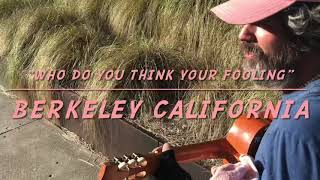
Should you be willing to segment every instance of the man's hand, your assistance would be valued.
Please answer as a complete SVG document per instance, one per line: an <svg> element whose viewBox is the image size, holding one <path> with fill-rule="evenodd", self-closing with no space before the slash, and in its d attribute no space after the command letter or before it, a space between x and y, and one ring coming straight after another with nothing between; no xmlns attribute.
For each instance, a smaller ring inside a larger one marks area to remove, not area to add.
<svg viewBox="0 0 320 180"><path fill-rule="evenodd" d="M175 154L170 145L166 143L162 146L154 149L153 152L154 153L161 153L159 161L160 161L159 169L157 171L154 175L154 177L158 180L191 180L191 176L180 167L175 158Z"/></svg>
<svg viewBox="0 0 320 180"><path fill-rule="evenodd" d="M255 167L250 167L253 166L254 166L252 162L251 164L248 160L249 156L248 158L243 158L244 160L235 164L226 164L219 167L213 167L211 170L212 176L210 180L258 180L259 178L258 172L257 172Z"/></svg>
<svg viewBox="0 0 320 180"><path fill-rule="evenodd" d="M253 164L250 165L250 157L248 156L243 156L243 157L239 159L243 161L235 164L228 164L218 167L213 167L211 170L212 176L210 180L258 180L258 174L255 168L252 168ZM162 171L161 175L170 174L175 174L175 175L180 172L184 174L182 169L176 164L175 159L173 160L178 168L174 168L172 169L170 168L164 171ZM155 153L159 153L166 152L172 150L172 147L167 143L162 146L156 148L151 152ZM177 177L173 179L191 179L190 176L183 175L177 178ZM160 179L167 179L168 177L164 178L157 178ZM169 171L172 170L177 169L175 171L171 172ZM165 166L161 168L167 167L168 166L163 164ZM167 162L167 157L165 162Z"/></svg>
<svg viewBox="0 0 320 180"><path fill-rule="evenodd" d="M239 162L240 163L232 164L226 164L219 167L213 167L211 170L212 176L210 180L244 180L244 178L247 173L249 167L246 166L246 165Z"/></svg>
<svg viewBox="0 0 320 180"><path fill-rule="evenodd" d="M152 152L156 154L159 153L171 150L173 148L169 145L171 144L165 143L164 145L159 147L155 148Z"/></svg>

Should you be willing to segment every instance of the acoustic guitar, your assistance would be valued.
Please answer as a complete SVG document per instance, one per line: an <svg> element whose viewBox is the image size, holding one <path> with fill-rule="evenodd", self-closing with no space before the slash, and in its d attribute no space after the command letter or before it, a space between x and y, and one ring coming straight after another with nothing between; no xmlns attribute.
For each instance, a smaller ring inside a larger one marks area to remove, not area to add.
<svg viewBox="0 0 320 180"><path fill-rule="evenodd" d="M241 155L249 155L254 157L263 136L271 121L268 119L261 119L247 118L242 116L236 120L230 129L225 138L203 143L182 146L173 148L175 152L177 162L181 164L186 163L209 159L224 159L224 162L233 163L238 162ZM159 158L161 153L156 154L152 153L145 155L140 155L133 153L131 156L125 155L121 158L114 158L113 161L104 163L101 167L98 176L98 180L121 180L126 178L131 179L140 179L147 176L153 175L157 170L159 166Z"/></svg>

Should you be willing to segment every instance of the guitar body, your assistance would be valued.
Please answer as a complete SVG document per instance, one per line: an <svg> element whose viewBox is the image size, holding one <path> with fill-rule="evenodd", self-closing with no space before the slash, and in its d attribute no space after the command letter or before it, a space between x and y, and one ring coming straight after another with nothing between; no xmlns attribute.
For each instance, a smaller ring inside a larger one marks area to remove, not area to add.
<svg viewBox="0 0 320 180"><path fill-rule="evenodd" d="M236 120L225 138L203 143L183 146L174 148L173 149L176 155L176 159L178 163L187 163L209 159L224 159L224 162L229 163L233 163L238 162L241 155L249 155L254 157L263 136L270 123L270 120L256 119L253 118L249 119L243 116L242 116ZM108 162L101 167L98 177L99 180L118 180L130 177L134 179L137 176L144 176L153 175L159 167L159 158L161 153L156 154L150 154L142 156L134 154L128 158L126 155L122 161L117 159L117 161L112 163Z"/></svg>
<svg viewBox="0 0 320 180"><path fill-rule="evenodd" d="M244 116L241 116L240 118L235 121L233 125L230 129L228 133L226 138L227 140L236 151L237 153L236 157L239 161L239 156L238 154L243 155L250 155L251 157L255 157L256 152L259 146L263 136L267 128L270 124L271 120L255 119L253 118L249 119Z"/></svg>

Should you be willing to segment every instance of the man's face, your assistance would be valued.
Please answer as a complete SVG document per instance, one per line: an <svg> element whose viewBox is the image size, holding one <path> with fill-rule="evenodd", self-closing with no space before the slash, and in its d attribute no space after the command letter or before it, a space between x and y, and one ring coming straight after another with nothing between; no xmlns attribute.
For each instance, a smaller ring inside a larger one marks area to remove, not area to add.
<svg viewBox="0 0 320 180"><path fill-rule="evenodd" d="M288 31L276 15L271 17L253 24L244 25L239 35L239 38L241 42L242 51L243 51L245 59L243 65L246 70L254 70L261 74L261 70L267 70L295 69L299 55L299 51L298 51L290 45ZM294 82L294 78L289 76L285 76L288 78L282 81L256 81L256 84L263 86L277 88L285 88Z"/></svg>

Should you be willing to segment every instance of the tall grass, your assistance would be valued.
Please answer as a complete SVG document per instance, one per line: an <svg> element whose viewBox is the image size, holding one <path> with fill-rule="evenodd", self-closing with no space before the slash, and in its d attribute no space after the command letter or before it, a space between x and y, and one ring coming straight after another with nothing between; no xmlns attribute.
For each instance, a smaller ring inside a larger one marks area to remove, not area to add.
<svg viewBox="0 0 320 180"><path fill-rule="evenodd" d="M95 74L103 70L112 69L126 70L147 68L160 69L168 68L177 70L189 68L196 69L215 69L222 71L226 68L230 69L240 67L241 63L240 53L237 44L237 28L225 24L213 16L209 14L209 9L222 1L215 0L71 0L0 0L0 54L6 67L5 76L8 88L40 88L49 89L56 86L90 88L181 88L240 88L252 86L249 82L220 81L184 82L174 81L170 82L150 81L129 81L127 73L122 81L99 81L93 78L85 82L71 82L69 73L65 81L49 81L34 82L28 72L40 69L44 70L73 69L91 69ZM150 117L150 108L160 99L168 99L174 102L179 99L187 101L193 99L197 101L227 99L231 101L237 99L247 100L254 98L266 99L275 94L248 92L174 92L170 93L156 92L111 92L97 93L92 92L80 94L85 98L102 100L106 98L110 101L117 99L142 99L147 102L135 122L156 134L160 134L169 141L178 144L204 141L224 136L233 120L226 120L226 113L220 114L216 121L208 120L195 120L191 121L179 120L168 122L173 125L160 129L154 121L147 121ZM97 120L96 122L88 122L84 129L94 144L104 142L103 129L104 124ZM31 92L25 95L32 99L48 99L55 94L40 92Z"/></svg>
<svg viewBox="0 0 320 180"><path fill-rule="evenodd" d="M148 89L165 88L169 87L174 88L188 88L192 86L192 82L178 80L178 72L183 69L190 69L194 68L190 59L186 59L183 54L172 50L160 48L151 43L142 42L121 46L116 46L118 45L102 47L98 50L92 62L96 62L91 66L93 74L98 75L105 70L124 70L124 76L121 81L113 80L101 80L96 76L96 77L84 82L84 88L93 89L115 89L119 88L124 89ZM108 104L106 112L111 112L113 103L116 100L136 101L143 100L143 104L134 122L138 122L140 126L147 128L152 131L154 126L152 122L152 108L161 100L168 100L172 105L179 99L183 99L185 92L178 92L174 91L170 92L144 91L114 91L97 92L93 91L88 93L81 93L82 97L88 100L96 100L101 101L106 99ZM150 81L130 80L132 74L129 72L134 69L151 69L162 70L167 69L174 70L173 79L172 81L166 81L154 80ZM89 134L94 132L93 144L95 144L97 148L104 149L101 145L106 137L105 133L106 120L98 120L94 121L87 121L83 123L83 134ZM129 109L128 105L125 109ZM125 118L130 119L126 115Z"/></svg>
<svg viewBox="0 0 320 180"><path fill-rule="evenodd" d="M54 0L0 0L0 19L2 20L9 17L13 14L21 10L26 9L32 9L41 6L45 6L50 5L52 4Z"/></svg>
<svg viewBox="0 0 320 180"><path fill-rule="evenodd" d="M76 21L76 17L64 12L60 12L53 10L47 7L35 9L35 12L28 12L21 16L21 17L17 22L13 22L15 27L15 28L9 30L11 34L11 38L8 45L10 48L6 57L7 63L8 63L7 78L9 81L9 85L14 88L17 86L22 85L22 87L26 86L19 83L26 80L20 80L25 77L22 73L27 69L34 59L35 55L41 46L44 37L47 36L50 32L55 32L58 27L62 27Z"/></svg>
<svg viewBox="0 0 320 180"><path fill-rule="evenodd" d="M133 89L145 89L150 88L152 89L169 87L174 88L189 88L192 84L192 82L179 80L179 72L183 69L193 69L194 67L191 60L186 58L182 53L168 49L163 49L156 46L152 43L141 42L139 43L130 44L123 46L119 46L115 45L102 47L98 50L93 58L92 71L95 76L84 83L84 88L91 89L112 89L116 88ZM91 92L81 94L89 99L97 99L100 101L107 99L111 101L124 98L128 100L135 100L140 99L145 100L148 107L152 107L152 105L162 99L172 100L172 98L183 98L183 93L175 92L170 92L164 93L153 91L142 91L137 93L132 91L112 92L100 92L98 93L93 91ZM172 81L150 80L138 80L136 77L135 80L131 80L131 75L130 71L135 69L136 70L148 70L153 69L162 71L163 70L174 70ZM109 80L99 79L98 77L103 71L107 71L110 70L117 70L125 72L122 80Z"/></svg>
<svg viewBox="0 0 320 180"><path fill-rule="evenodd" d="M210 7L216 5L220 1L210 0L173 0L157 1L135 0L134 2L125 0L118 0L109 4L107 13L104 14L107 18L113 31L121 37L133 41L139 38L145 38L156 42L161 46L181 51L192 55L199 58L207 65L213 66L224 65L230 62L230 58L234 59L231 55L236 55L234 46L229 45L236 42L235 29L214 18L209 12ZM228 49L227 54L225 49Z"/></svg>

